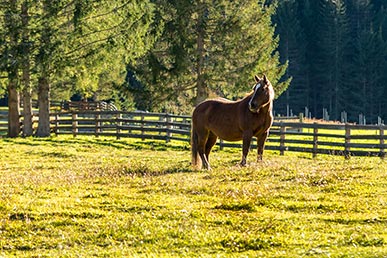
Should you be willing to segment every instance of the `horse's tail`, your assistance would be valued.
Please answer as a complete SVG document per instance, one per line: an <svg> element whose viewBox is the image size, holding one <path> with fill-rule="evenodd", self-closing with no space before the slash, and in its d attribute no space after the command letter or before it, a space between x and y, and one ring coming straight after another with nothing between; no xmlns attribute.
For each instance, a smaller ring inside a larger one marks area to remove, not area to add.
<svg viewBox="0 0 387 258"><path fill-rule="evenodd" d="M192 161L192 165L194 169L200 169L201 161L200 157L198 154L198 135L192 123L191 138L191 145Z"/></svg>

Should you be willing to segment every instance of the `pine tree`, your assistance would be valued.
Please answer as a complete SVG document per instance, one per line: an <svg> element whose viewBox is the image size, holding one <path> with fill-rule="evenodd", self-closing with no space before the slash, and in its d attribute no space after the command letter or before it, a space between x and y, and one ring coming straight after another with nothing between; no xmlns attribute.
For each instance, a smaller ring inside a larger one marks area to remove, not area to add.
<svg viewBox="0 0 387 258"><path fill-rule="evenodd" d="M276 32L279 36L280 40L278 49L279 49L281 62L285 62L289 60L288 68L284 77L287 78L293 78L290 85L282 96L276 101L275 106L276 111L283 114L288 113L290 109L297 113L303 112L305 107L310 107L308 77L308 71L306 57L307 42L305 33L301 26L298 15L299 7L298 2L294 0L280 1L275 17L274 15L274 22L276 25Z"/></svg>
<svg viewBox="0 0 387 258"><path fill-rule="evenodd" d="M149 109L161 108L168 109L168 101L179 104L188 111L193 103L198 103L210 96L219 96L235 98L250 89L252 76L256 73L266 73L275 87L278 95L285 90L289 82L278 83L285 71L286 65L279 65L279 54L275 52L278 42L274 35L274 28L271 24L271 17L275 11L274 6L265 6L262 1L245 1L241 2L221 0L213 1L207 0L187 2L182 0L178 1L165 1L157 2L159 9L158 15L160 24L165 24L165 29L160 39L156 44L154 49L140 62L132 66L138 78L152 96L153 106Z"/></svg>
<svg viewBox="0 0 387 258"><path fill-rule="evenodd" d="M30 8L34 6L34 2L29 0L19 0L15 1L4 1L0 7L0 12L7 14L13 13L10 15L4 15L4 23L0 25L2 28L1 35L4 40L1 44L0 50L2 59L1 71L8 73L7 85L13 85L16 87L7 87L14 89L7 94L11 101L9 103L9 119L13 121L8 124L14 124L9 130L9 134L13 137L19 135L20 129L20 110L19 112L20 101L19 96L23 96L23 135L28 136L32 135L32 114L31 91L31 81L30 52L32 46L30 16Z"/></svg>
<svg viewBox="0 0 387 258"><path fill-rule="evenodd" d="M77 90L81 92L85 95L91 95L96 96L107 90L106 88L113 90L116 84L121 84L124 80L126 63L132 62L137 58L145 53L153 44L153 39L149 37L148 32L153 21L153 6L147 1L97 1L92 5L85 5L83 1L78 0L75 8L73 21L74 31L66 35L66 41L72 42L64 47L64 51L68 60L72 66L67 67L62 77L71 77L76 85Z"/></svg>
<svg viewBox="0 0 387 258"><path fill-rule="evenodd" d="M42 1L15 0L2 3L0 11L10 15L4 15L2 34L6 44L2 45L1 51L5 66L1 69L8 72L8 93L10 101L10 118L18 119L8 124L19 127L19 105L17 84L20 80L25 86L21 87L24 93L26 118L30 113L28 100L31 94L31 74L35 78L38 85L39 123L36 135L44 137L50 135L49 107L50 93L52 86L56 83L72 88L84 88L95 91L120 81L124 80L125 63L143 55L153 42L148 35L148 31L153 15L153 6L147 1L109 1L91 0L87 2L79 0ZM10 128L11 135L19 135ZM22 78L18 80L21 72ZM25 119L26 123L31 120ZM25 135L31 134L26 131ZM30 63L34 64L33 68Z"/></svg>
<svg viewBox="0 0 387 258"><path fill-rule="evenodd" d="M356 118L358 114L362 114L366 116L367 121L373 123L377 122L377 117L383 112L382 103L385 103L385 97L383 95L385 87L386 75L385 77L387 54L387 43L383 36L383 20L385 16L382 9L376 11L370 0L351 0L350 0L352 32L356 39L353 50L353 62L356 68L353 78L352 84L351 99L348 101L351 105L353 112L352 117Z"/></svg>
<svg viewBox="0 0 387 258"><path fill-rule="evenodd" d="M292 21L299 21L301 29L306 35L305 39L297 40L297 44L302 45L305 41L305 66L307 70L306 75L301 75L292 69L292 65L296 60L300 61L297 56L289 55L289 64L288 75L293 77L288 93L291 100L292 96L292 87L301 77L305 79L305 88L309 90L312 115L316 117L321 117L323 108L327 108L332 119L339 119L339 111L347 111L349 120L356 122L360 113L364 114L369 122L376 122L377 116L381 115L385 121L387 110L383 108L387 105L386 95L387 67L386 49L387 35L387 3L383 0L320 0L316 1L308 0L297 0L298 12L284 12L280 8L291 1L279 1L279 9L276 15L277 30L281 39L279 47L282 57L287 45L284 41L293 28L297 27ZM281 31L281 25L287 23L295 25ZM280 104L285 102L286 93L279 100Z"/></svg>
<svg viewBox="0 0 387 258"><path fill-rule="evenodd" d="M8 137L16 137L20 134L19 103L20 103L18 91L19 83L19 77L18 70L20 66L18 56L18 46L20 39L20 34L18 28L20 25L20 18L18 15L18 0L13 0L9 1L5 1L1 3L2 7L3 20L2 23L3 30L2 31L2 35L3 40L1 48L1 70L6 72L7 76L8 107Z"/></svg>
<svg viewBox="0 0 387 258"><path fill-rule="evenodd" d="M33 117L32 108L32 97L31 74L31 41L30 20L31 18L29 12L30 7L31 9L31 4L28 0L24 0L21 5L21 13L20 11L21 19L21 41L20 45L21 67L22 73L21 78L23 102L23 136L33 136L33 126L32 115Z"/></svg>
<svg viewBox="0 0 387 258"><path fill-rule="evenodd" d="M347 67L347 51L349 50L350 36L350 32L348 26L348 20L346 12L346 7L343 0L330 1L321 0L319 7L319 23L317 40L318 54L316 62L315 71L317 74L316 79L317 89L319 98L317 101L321 104L320 108L327 108L333 119L340 119L340 112L345 109L346 99L346 88L345 90L346 81L350 73L350 68Z"/></svg>
<svg viewBox="0 0 387 258"><path fill-rule="evenodd" d="M306 88L308 89L309 95L309 105L307 106L310 111L311 115L315 117L319 117L320 106L318 102L319 96L319 85L315 83L318 79L319 74L317 71L318 66L316 64L316 60L320 50L317 43L319 34L317 33L320 21L319 16L320 16L319 9L319 2L312 0L303 0L299 2L299 10L298 15L300 18L300 23L301 27L305 33L306 37L305 38L306 54L305 66L307 70L305 77ZM293 79L298 80L297 76L294 76ZM302 44L301 41L297 43Z"/></svg>

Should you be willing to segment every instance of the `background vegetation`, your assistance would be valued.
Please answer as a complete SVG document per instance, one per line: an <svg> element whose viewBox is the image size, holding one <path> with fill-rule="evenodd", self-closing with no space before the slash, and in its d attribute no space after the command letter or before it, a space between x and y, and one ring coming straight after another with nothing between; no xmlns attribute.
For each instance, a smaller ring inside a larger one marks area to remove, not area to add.
<svg viewBox="0 0 387 258"><path fill-rule="evenodd" d="M271 21L272 15L275 11L275 5L266 5L264 1L247 1L236 3L223 0L213 1L173 1L165 0L143 1L133 0L95 1L65 0L55 1L13 0L0 2L0 33L2 37L0 48L1 65L0 70L4 75L9 107L9 136L13 137L18 136L20 96L22 92L25 121L23 135L31 135L31 94L37 94L39 106L39 124L36 135L44 137L49 135L49 101L54 94L64 97L78 92L84 100L89 96L96 100L104 97L117 100L123 107L180 112L191 110L194 103L198 103L212 94L234 97L250 90L251 85L246 82L248 77L252 78L254 73L267 73L279 93L286 89L289 80L278 83L286 68L286 64L281 65L276 50L278 43ZM135 86L128 87L131 76ZM127 83L123 83L126 73ZM236 82L243 83L241 88ZM103 97L100 93L109 93Z"/></svg>
<svg viewBox="0 0 387 258"><path fill-rule="evenodd" d="M363 114L369 123L376 123L378 115L386 121L387 115L386 103L387 89L387 12L386 1L382 0L287 0L278 1L279 5L273 20L276 25L276 33L280 36L279 49L281 60L289 60L286 77L293 77L292 82L286 93L282 95L276 103L275 110L285 115L288 107L296 114L304 111L307 106L313 117L323 117L323 108L327 109L331 119L340 120L342 111L346 111L350 121L358 121L358 115Z"/></svg>
<svg viewBox="0 0 387 258"><path fill-rule="evenodd" d="M152 111L187 112L200 100L213 95L236 98L250 89L249 77L256 73L267 73L278 94L285 91L275 104L279 113L292 109L294 113L302 112L305 106L309 107L313 116L319 117L324 106L335 120L344 109L353 120L360 111L373 123L379 115L386 120L386 7L383 0L251 1L202 0L198 1L144 0L0 0L0 94L8 97L8 137L20 136L20 107L23 102L23 136L32 135L32 98L39 99L39 126L36 134L47 138L0 138L0 256L32 257L129 256L174 256L339 257L381 257L387 255L386 238L387 206L385 161L378 158L342 158L323 156L312 159L304 154L280 156L267 151L265 162L242 168L235 167L240 157L240 151L215 151L211 158L213 172L191 171L189 144L150 142L107 138L69 137L62 136L50 138L49 101L67 99L76 92L82 98L115 100L117 105L126 109L142 108ZM249 161L256 160L252 153Z"/></svg>
<svg viewBox="0 0 387 258"><path fill-rule="evenodd" d="M378 158L352 158L348 161L341 157L321 156L312 160L308 154L280 156L276 153L266 152L263 164L254 164L255 155L251 153L248 167L240 168L235 166L240 158L240 150L215 151L212 155L212 171L191 171L189 145L148 141L116 140L112 138L72 137L61 136L52 138L32 138L0 139L0 255L23 257L74 257L87 256L108 257L127 256L150 257L247 257L383 257L387 255L387 237L386 162Z"/></svg>
<svg viewBox="0 0 387 258"><path fill-rule="evenodd" d="M333 120L340 120L342 111L346 111L350 121L358 121L358 115L363 113L368 123L377 123L379 118L386 120L386 107L387 14L385 1L379 0L324 0L246 1L240 2L221 0L182 1L160 0L139 1L135 0L87 1L73 0L47 1L25 0L0 1L0 43L1 73L0 94L8 96L10 120L10 136L17 136L19 105L23 102L24 122L23 135L31 135L30 102L31 96L39 99L39 124L37 136L49 136L49 99L64 100L77 93L79 99L114 100L118 108L190 114L193 106L207 97L220 96L234 99L243 96L250 88L252 75L266 73L275 87L278 98L275 104L276 114L297 114L308 109L312 117L321 118L325 108Z"/></svg>

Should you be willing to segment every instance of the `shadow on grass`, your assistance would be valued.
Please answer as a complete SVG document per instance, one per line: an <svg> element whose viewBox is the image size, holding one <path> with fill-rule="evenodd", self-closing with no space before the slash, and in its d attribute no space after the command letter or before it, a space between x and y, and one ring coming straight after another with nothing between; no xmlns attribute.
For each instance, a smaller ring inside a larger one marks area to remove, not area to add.
<svg viewBox="0 0 387 258"><path fill-rule="evenodd" d="M180 145L153 140L146 140L144 141L140 140L132 141L123 140L119 140L112 138L98 138L90 136L91 137L79 137L75 138L67 137L66 138L58 137L52 136L54 137L42 138L37 137L19 138L14 139L10 138L6 138L2 139L2 141L20 145L37 146L45 145L56 146L70 146L75 144L78 145L97 146L95 147L101 146L112 147L117 149L144 150L153 150L157 151L174 150L178 150L183 151L190 150L189 144L180 144Z"/></svg>
<svg viewBox="0 0 387 258"><path fill-rule="evenodd" d="M255 210L255 208L253 204L249 203L226 203L228 204L223 204L215 206L214 209L224 210L229 211L241 211L254 212Z"/></svg>
<svg viewBox="0 0 387 258"><path fill-rule="evenodd" d="M383 224L387 225L387 217L366 218L349 218L345 217L347 218L331 218L321 219L324 221L330 223L334 223L346 225L353 225L376 224Z"/></svg>
<svg viewBox="0 0 387 258"><path fill-rule="evenodd" d="M223 247L231 250L235 252L245 252L251 250L257 251L260 250L267 249L275 247L281 247L283 244L280 242L276 241L272 238L252 238L244 237L232 236L228 236L230 237L224 239L220 241L220 243Z"/></svg>
<svg viewBox="0 0 387 258"><path fill-rule="evenodd" d="M125 167L124 167L120 173L120 176L160 176L169 174L186 173L195 172L190 165L191 164L186 164L182 162L179 162L181 163L170 165L172 166L162 167L163 168L153 166L147 163L141 163L131 164L131 166Z"/></svg>

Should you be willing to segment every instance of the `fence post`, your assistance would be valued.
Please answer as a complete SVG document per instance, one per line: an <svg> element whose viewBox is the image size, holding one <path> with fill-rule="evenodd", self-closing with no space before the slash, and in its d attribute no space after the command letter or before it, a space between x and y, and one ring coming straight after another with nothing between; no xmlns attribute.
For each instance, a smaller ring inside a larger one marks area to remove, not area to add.
<svg viewBox="0 0 387 258"><path fill-rule="evenodd" d="M170 141L171 134L170 130L171 126L170 124L171 122L171 118L167 112L166 115L166 143L169 143Z"/></svg>
<svg viewBox="0 0 387 258"><path fill-rule="evenodd" d="M33 113L32 112L31 116L32 130L33 135L35 131L34 127L34 123L36 123L34 121L35 117Z"/></svg>
<svg viewBox="0 0 387 258"><path fill-rule="evenodd" d="M145 115L141 114L141 138L143 142L145 140L144 133L144 128L143 130L144 126L144 116Z"/></svg>
<svg viewBox="0 0 387 258"><path fill-rule="evenodd" d="M285 146L285 137L286 129L284 125L283 126L283 122L280 122L280 155L284 156Z"/></svg>
<svg viewBox="0 0 387 258"><path fill-rule="evenodd" d="M77 113L72 113L72 129L73 137L77 137L76 136L78 132L78 123L77 119L78 119Z"/></svg>
<svg viewBox="0 0 387 258"><path fill-rule="evenodd" d="M314 159L317 155L318 151L318 124L315 122L313 125L313 150L312 155Z"/></svg>
<svg viewBox="0 0 387 258"><path fill-rule="evenodd" d="M54 123L55 123L54 126L54 132L56 136L58 135L59 119L59 114L57 113L55 114Z"/></svg>
<svg viewBox="0 0 387 258"><path fill-rule="evenodd" d="M95 119L96 119L95 124L95 136L98 137L99 137L99 134L101 130L101 120L100 122L101 117L101 113L97 113Z"/></svg>
<svg viewBox="0 0 387 258"><path fill-rule="evenodd" d="M384 143L385 145L384 136L384 130L383 126L380 126L380 130L379 128L380 134L380 156L383 160L385 157L385 150Z"/></svg>
<svg viewBox="0 0 387 258"><path fill-rule="evenodd" d="M164 128L163 123L164 122L166 122L166 118L165 120L164 118L160 113L159 119L158 119L160 124L158 124L155 126L159 129L160 129L158 133L160 135L162 135L162 130L160 130Z"/></svg>
<svg viewBox="0 0 387 258"><path fill-rule="evenodd" d="M127 121L127 125L129 125L128 133L130 134L132 133L131 126L135 124L136 123L130 120L134 119L134 115L131 113L129 113L127 117L127 119L128 119L131 121Z"/></svg>
<svg viewBox="0 0 387 258"><path fill-rule="evenodd" d="M219 144L220 150L223 150L224 148L223 142L224 143L223 139L219 139Z"/></svg>
<svg viewBox="0 0 387 258"><path fill-rule="evenodd" d="M116 117L116 138L119 139L120 139L121 130L122 124L122 114L120 113L118 113Z"/></svg>
<svg viewBox="0 0 387 258"><path fill-rule="evenodd" d="M345 159L349 159L350 157L350 146L351 130L348 123L346 123L345 126L345 148L344 153Z"/></svg>

